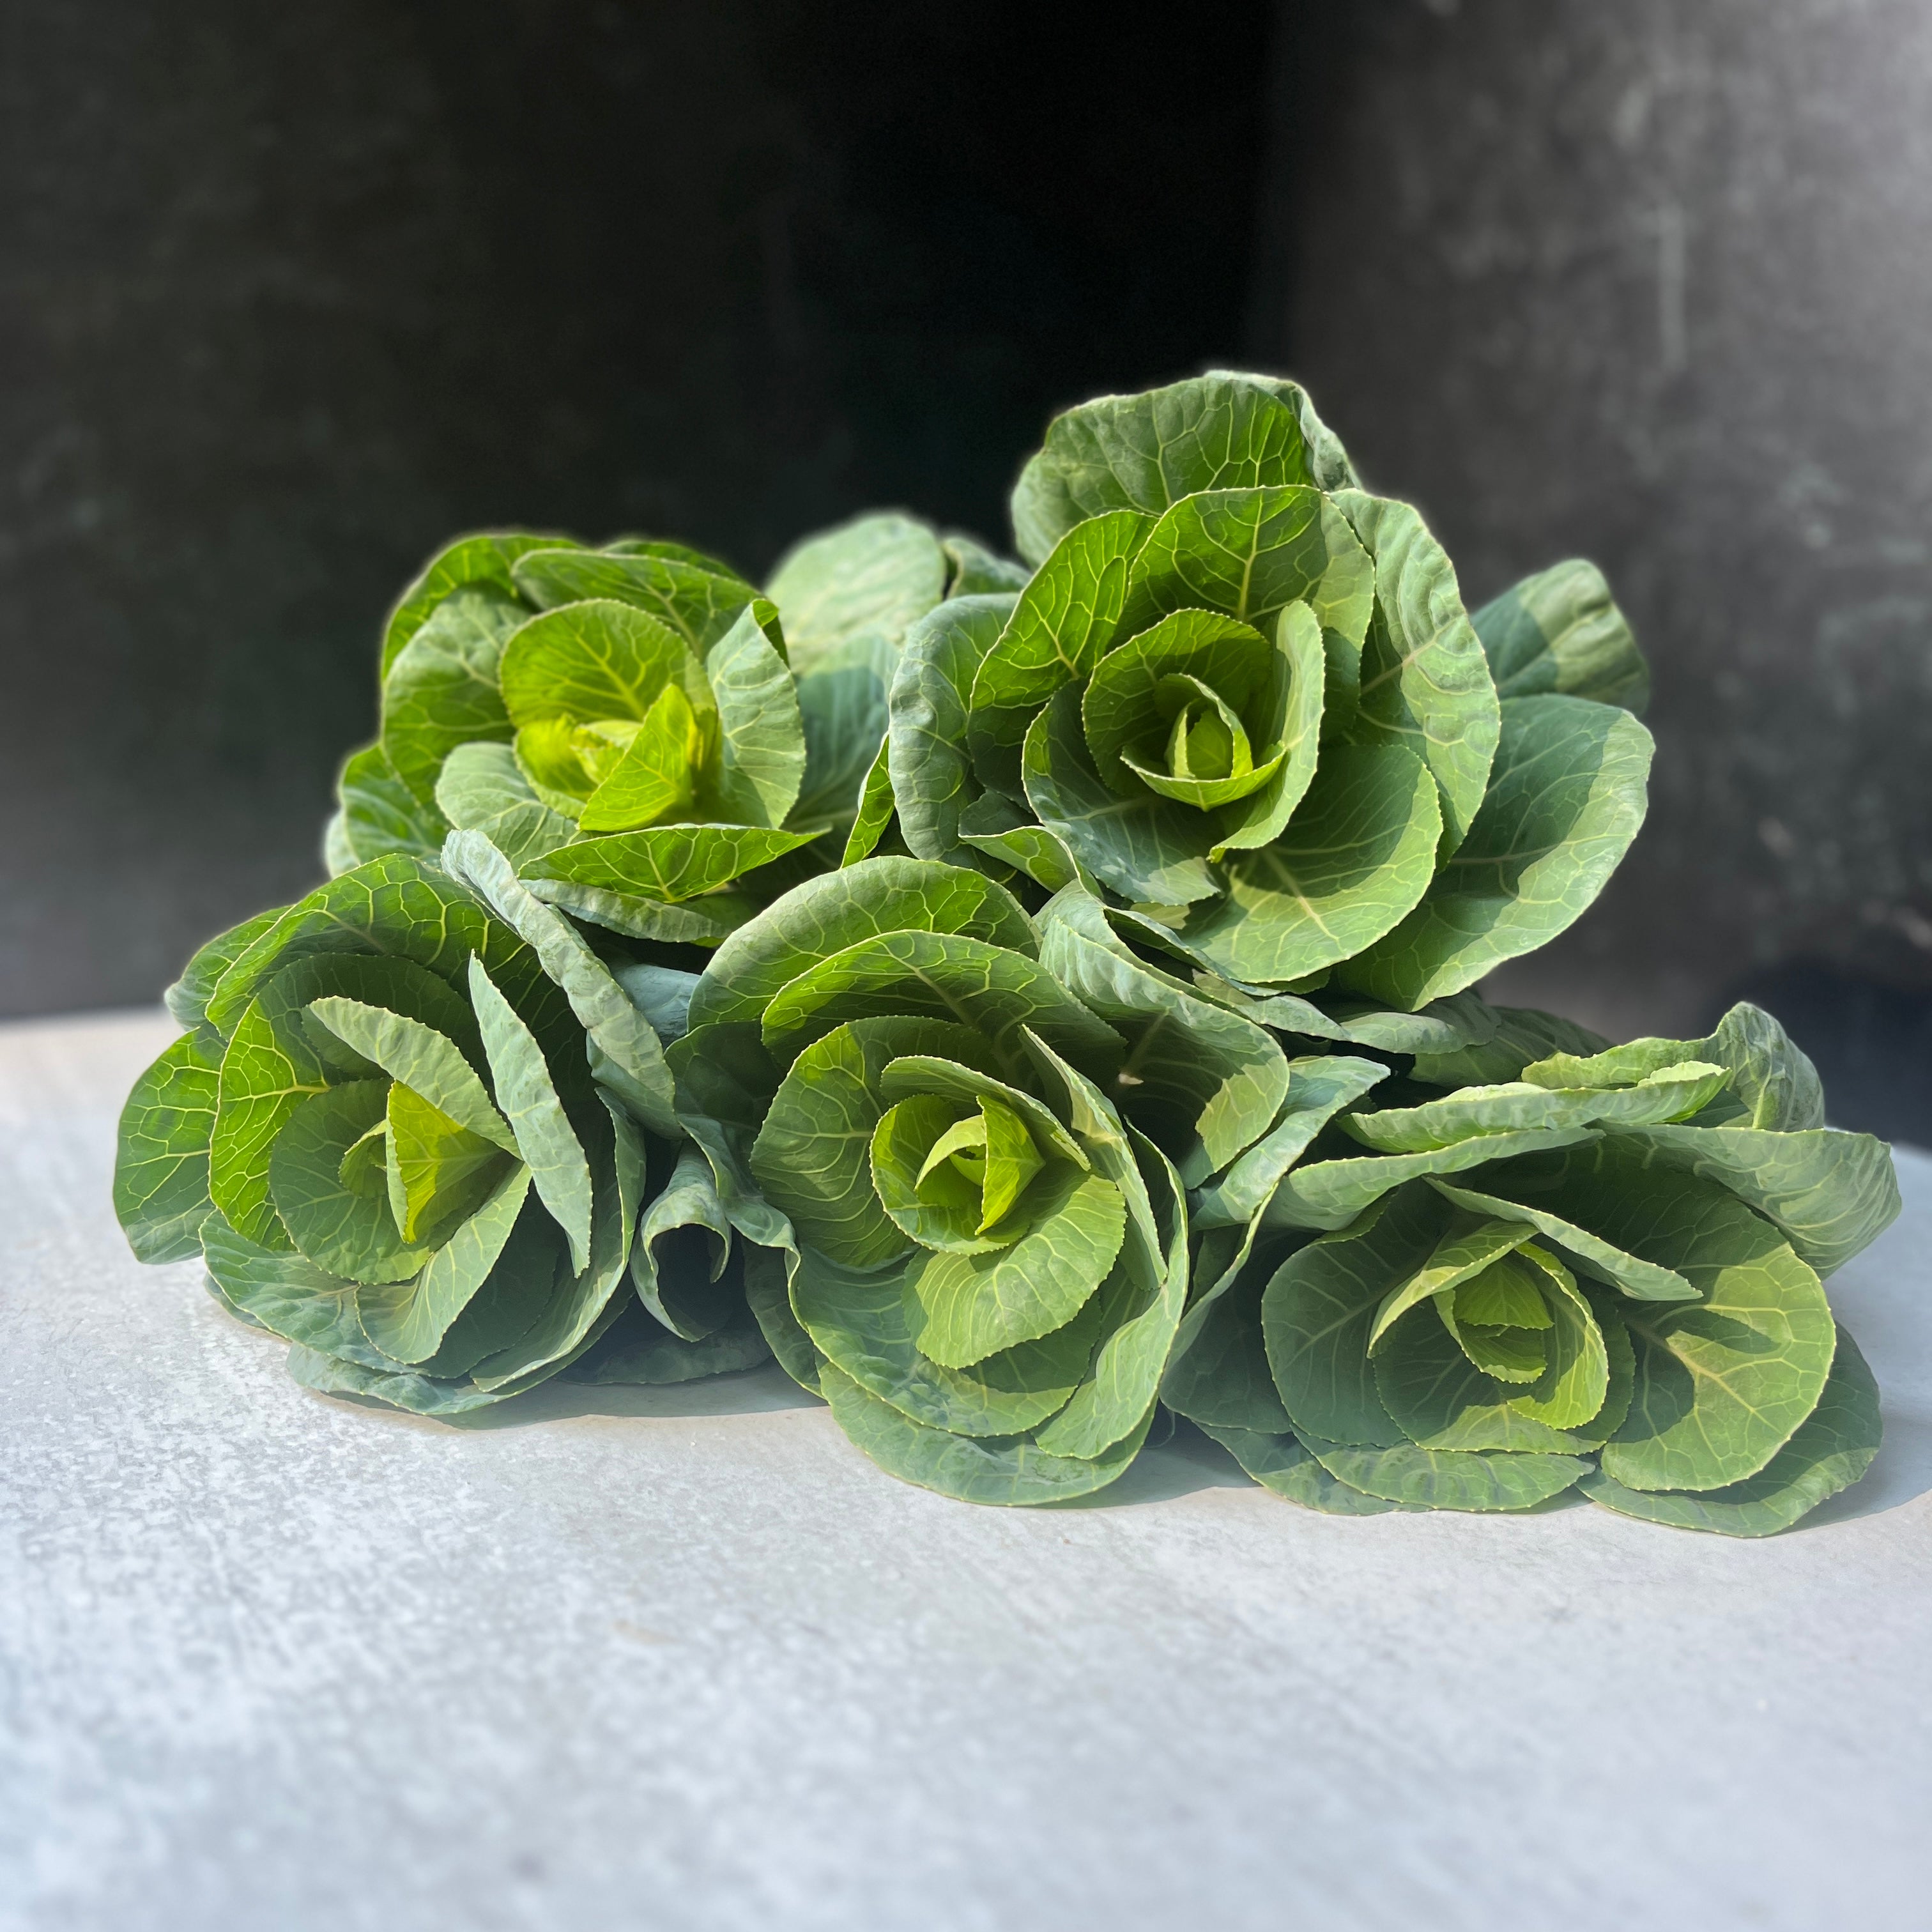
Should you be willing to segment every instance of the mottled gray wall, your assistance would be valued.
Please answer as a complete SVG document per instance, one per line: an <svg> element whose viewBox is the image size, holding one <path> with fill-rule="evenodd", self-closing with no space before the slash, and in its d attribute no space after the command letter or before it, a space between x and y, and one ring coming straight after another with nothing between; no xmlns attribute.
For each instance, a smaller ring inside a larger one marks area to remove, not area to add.
<svg viewBox="0 0 1932 1932"><path fill-rule="evenodd" d="M1725 987L1777 958L1809 955L1886 981L1932 982L1932 6L1907 0L1360 0L1351 8L1296 8L1279 80L1286 160L1256 346L1292 363L1377 487L1420 502L1447 540L1472 603L1544 562L1580 551L1604 563L1656 667L1658 754L1648 826L1600 907L1556 950L1501 983L1597 1014L1617 1031L1694 1024Z"/></svg>
<svg viewBox="0 0 1932 1932"><path fill-rule="evenodd" d="M1052 407L1097 388L1136 386L1238 353L1259 173L1269 0L1230 0L1220 24L1254 56L1231 76L1219 42L1202 37L1164 50L1156 114L1123 112L1148 86L1142 42L1015 1L802 0L4 0L0 29L0 1014L154 998L200 938L315 880L318 832L336 762L373 721L374 641L384 608L425 553L457 530L514 521L598 535L638 528L701 542L755 571L797 531L884 501L999 532L1006 483Z"/></svg>

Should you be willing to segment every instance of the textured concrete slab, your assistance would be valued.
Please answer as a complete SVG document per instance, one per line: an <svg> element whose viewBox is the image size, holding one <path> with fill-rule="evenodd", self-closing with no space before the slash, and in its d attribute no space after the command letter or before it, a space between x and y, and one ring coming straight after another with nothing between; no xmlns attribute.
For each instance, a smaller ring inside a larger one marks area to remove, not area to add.
<svg viewBox="0 0 1932 1932"><path fill-rule="evenodd" d="M327 1401L285 1380L279 1346L220 1314L188 1265L144 1270L128 1256L106 1204L112 1128L124 1087L167 1030L146 1014L0 1031L0 1923L13 1928L418 1928L1148 1927L1922 1927L1932 1809L1932 1158L1906 1156L1906 1216L1834 1287L1886 1390L1888 1441L1868 1482L1784 1538L1742 1544L1634 1523L1581 1506L1526 1519L1318 1517L1271 1499L1198 1438L1156 1451L1094 1506L1027 1513L971 1510L892 1482L773 1372L664 1393L551 1390L459 1428Z"/></svg>

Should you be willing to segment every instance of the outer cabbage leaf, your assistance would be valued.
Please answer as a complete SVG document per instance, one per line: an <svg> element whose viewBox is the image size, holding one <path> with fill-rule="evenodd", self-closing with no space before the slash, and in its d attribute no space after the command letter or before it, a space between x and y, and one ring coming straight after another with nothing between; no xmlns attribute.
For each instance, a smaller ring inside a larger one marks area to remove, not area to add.
<svg viewBox="0 0 1932 1932"><path fill-rule="evenodd" d="M980 663L1004 628L1014 604L1010 594L959 597L940 605L910 628L890 688L887 754L900 824L907 844L920 857L958 865L978 865L974 852L960 842L961 817L982 793L967 748L968 701Z"/></svg>
<svg viewBox="0 0 1932 1932"><path fill-rule="evenodd" d="M1331 1474L1291 1435L1269 1433L1203 1424L1204 1432L1226 1449L1251 1478L1276 1495L1325 1514L1360 1516L1424 1509L1427 1504L1394 1502L1353 1488Z"/></svg>
<svg viewBox="0 0 1932 1932"><path fill-rule="evenodd" d="M1622 706L1640 715L1648 700L1651 680L1648 668L1599 568L1585 560L1570 559L1526 578L1473 614L1472 621L1487 656L1499 695L1504 699L1556 692Z"/></svg>
<svg viewBox="0 0 1932 1932"><path fill-rule="evenodd" d="M520 600L488 584L458 589L430 613L390 665L382 683L380 746L389 767L424 806L433 801L436 776L446 757L458 745L472 741L508 741L512 731L500 688L500 666L506 641L531 614Z"/></svg>
<svg viewBox="0 0 1932 1932"><path fill-rule="evenodd" d="M386 625L380 660L380 674L386 678L397 656L445 599L465 585L490 585L512 595L517 588L512 573L515 562L530 550L572 547L574 540L564 536L520 532L483 533L458 539L437 554L403 594Z"/></svg>
<svg viewBox="0 0 1932 1932"><path fill-rule="evenodd" d="M214 1209L208 1191L208 1152L216 1118L220 1071L193 1034L175 1041L137 1081L119 1118L119 1146L113 1186L115 1209L137 1258L151 1263L190 1258L199 1251L201 1225Z"/></svg>
<svg viewBox="0 0 1932 1932"><path fill-rule="evenodd" d="M910 626L940 602L947 590L948 559L929 527L899 512L872 513L804 540L785 554L768 580L767 593L779 608L794 663L802 676L827 652L861 636L875 635L896 646Z"/></svg>
<svg viewBox="0 0 1932 1932"><path fill-rule="evenodd" d="M439 808L424 802L394 770L381 745L376 742L350 754L338 776L337 788L340 804L325 842L325 860L332 876L390 851L400 851L425 856L434 854L446 829Z"/></svg>
<svg viewBox="0 0 1932 1932"><path fill-rule="evenodd" d="M1591 1472L1579 1486L1592 1500L1625 1516L1744 1538L1763 1536L1787 1528L1823 1501L1860 1479L1876 1454L1882 1438L1876 1382L1850 1334L1839 1327L1832 1370L1817 1406L1760 1472L1732 1484L1703 1491L1648 1492L1628 1488L1603 1470Z"/></svg>
<svg viewBox="0 0 1932 1932"><path fill-rule="evenodd" d="M701 658L730 630L756 592L726 566L694 553L658 545L649 550L592 551L578 548L542 548L526 552L512 566L512 577L527 604L540 611L593 598L610 599L633 605L674 632Z"/></svg>
<svg viewBox="0 0 1932 1932"><path fill-rule="evenodd" d="M1594 901L1642 824L1652 742L1630 712L1577 698L1552 696L1512 700L1502 706L1502 736L1487 792L1466 838L1438 873L1418 906L1396 927L1340 968L1342 984L1411 1007L1469 987L1502 962L1535 949L1567 928Z"/></svg>
<svg viewBox="0 0 1932 1932"><path fill-rule="evenodd" d="M1354 730L1371 742L1392 738L1420 758L1436 779L1441 794L1445 854L1462 844L1484 797L1501 732L1498 700L1480 644L1464 609L1453 566L1416 512L1408 505L1348 490L1334 500L1373 561L1374 604L1358 662L1349 666L1345 651L1330 646L1331 664L1342 672L1341 710L1354 713Z"/></svg>
<svg viewBox="0 0 1932 1932"><path fill-rule="evenodd" d="M1216 371L1141 394L1099 398L1059 415L1050 424L1043 446L1025 465L1013 492L1012 513L1017 546L1023 559L1036 566L1078 522L1122 508L1156 515L1180 498L1198 491L1273 484L1311 484L1333 488L1343 480L1347 460L1294 384Z"/></svg>
<svg viewBox="0 0 1932 1932"><path fill-rule="evenodd" d="M888 857L862 861L838 872L806 880L734 934L716 955L693 994L688 1016L692 1028L718 1022L762 1019L771 998L809 968L868 938L909 930L958 934L1030 955L1037 954L1038 940L1031 920L1007 891L990 880L961 868L915 859Z"/></svg>
<svg viewBox="0 0 1932 1932"><path fill-rule="evenodd" d="M1273 1124L1289 1090L1289 1069L1280 1048L1262 1028L1202 998L1182 982L1139 960L1108 926L1102 902L1076 882L1058 895L1042 913L1042 964L1127 1041L1127 1058L1115 1081L1117 1102L1178 1160L1184 1182L1194 1186L1225 1168Z"/></svg>

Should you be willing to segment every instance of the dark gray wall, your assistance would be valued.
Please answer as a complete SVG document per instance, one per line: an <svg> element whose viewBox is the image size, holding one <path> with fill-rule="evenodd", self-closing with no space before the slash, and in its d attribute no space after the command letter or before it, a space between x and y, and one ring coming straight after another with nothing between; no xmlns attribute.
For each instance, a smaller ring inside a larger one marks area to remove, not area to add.
<svg viewBox="0 0 1932 1932"><path fill-rule="evenodd" d="M1280 199L1254 326L1257 350L1292 361L1376 486L1421 502L1451 548L1472 604L1544 562L1580 551L1604 563L1656 668L1658 755L1648 827L1599 907L1563 943L1498 979L1500 990L1582 1010L1618 1034L1696 1025L1732 988L1784 986L1829 1029L1836 987L1860 980L1910 990L1932 982L1932 11L1919 0L1360 0L1350 8L1295 8L1277 77ZM1775 962L1813 960L1802 1000Z"/></svg>
<svg viewBox="0 0 1932 1932"><path fill-rule="evenodd" d="M868 503L903 502L998 535L1012 469L1055 404L1244 356L1301 373L1378 485L1421 500L1448 538L1472 599L1565 553L1604 561L1657 664L1659 756L1651 825L1600 908L1546 956L1499 976L1498 990L1577 1010L1618 1033L1696 1025L1731 991L1760 992L1894 1094L1915 1040L1932 1096L1932 15L1918 1L1238 0L1204 33L1009 1L815 5L808 0L324 0L279 10L236 0L10 0L0 28L0 1014L151 998L202 935L308 885L333 766L371 722L373 642L384 607L422 556L452 531L498 522L682 535L759 569L790 535Z"/></svg>
<svg viewBox="0 0 1932 1932"><path fill-rule="evenodd" d="M1266 0L1222 8L1221 30L1250 55L1231 74L1221 39L1144 36L1004 0L826 5L796 0L10 0L0 10L0 1014L153 998L201 937L308 886L334 764L372 722L374 642L386 606L424 554L455 530L498 523L682 536L760 569L791 535L867 504L898 501L999 534L1010 476L1052 407L1100 387L1133 387L1239 353L1264 134Z"/></svg>

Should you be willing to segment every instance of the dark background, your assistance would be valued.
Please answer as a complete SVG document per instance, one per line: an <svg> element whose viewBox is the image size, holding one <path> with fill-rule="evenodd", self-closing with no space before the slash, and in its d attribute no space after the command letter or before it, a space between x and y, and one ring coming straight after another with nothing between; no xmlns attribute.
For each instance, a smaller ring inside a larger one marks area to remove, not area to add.
<svg viewBox="0 0 1932 1932"><path fill-rule="evenodd" d="M334 765L372 722L375 638L386 606L427 551L460 528L502 523L683 536L760 572L798 532L886 502L1003 536L1004 489L1054 406L1234 359L1300 374L1376 487L1421 502L1451 548L1471 602L1566 553L1604 562L1654 664L1659 754L1648 829L1598 908L1555 949L1498 976L1492 992L1558 1004L1616 1033L1696 1029L1740 990L1774 1005L1825 1063L1840 1119L1932 1137L1932 12L1916 0L1360 0L1133 10L786 0L8 0L0 36L0 1013L148 1000L206 933L310 884Z"/></svg>

